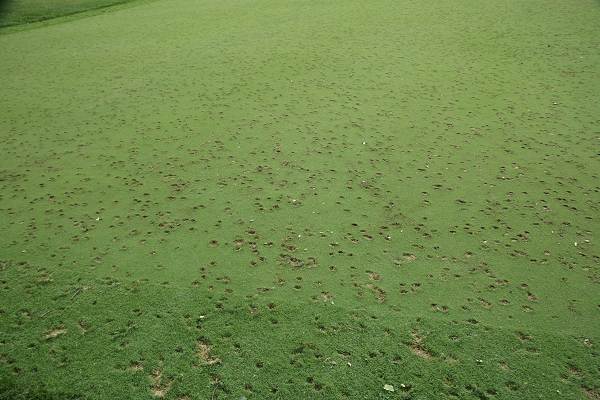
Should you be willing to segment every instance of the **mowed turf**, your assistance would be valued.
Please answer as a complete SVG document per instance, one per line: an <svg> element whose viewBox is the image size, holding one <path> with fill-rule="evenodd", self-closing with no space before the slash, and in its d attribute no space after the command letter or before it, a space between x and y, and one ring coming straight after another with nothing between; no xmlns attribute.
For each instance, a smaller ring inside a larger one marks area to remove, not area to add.
<svg viewBox="0 0 600 400"><path fill-rule="evenodd" d="M66 22L0 34L0 375L0 399L180 399L600 399L600 391L600 14L599 1L517 0L246 1L158 0Z"/></svg>

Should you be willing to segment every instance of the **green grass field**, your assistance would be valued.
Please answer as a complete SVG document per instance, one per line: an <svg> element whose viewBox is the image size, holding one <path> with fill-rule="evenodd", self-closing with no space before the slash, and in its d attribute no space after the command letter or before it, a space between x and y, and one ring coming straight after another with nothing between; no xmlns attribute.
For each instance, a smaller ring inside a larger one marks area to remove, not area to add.
<svg viewBox="0 0 600 400"><path fill-rule="evenodd" d="M156 0L0 31L0 380L0 399L493 399L600 399L600 3L596 0L435 0L260 0ZM30 15L65 15L66 2L46 3L27 1L2 21L31 21ZM93 9L108 3L87 0L69 3L69 9Z"/></svg>

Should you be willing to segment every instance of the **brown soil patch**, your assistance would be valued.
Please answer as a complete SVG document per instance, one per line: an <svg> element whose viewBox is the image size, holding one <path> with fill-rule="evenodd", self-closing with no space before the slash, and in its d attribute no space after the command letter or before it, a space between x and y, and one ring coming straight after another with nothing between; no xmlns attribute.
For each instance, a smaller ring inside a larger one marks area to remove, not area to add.
<svg viewBox="0 0 600 400"><path fill-rule="evenodd" d="M413 331L411 334L413 340L410 346L412 352L419 357L427 360L433 358L433 355L422 345L423 337L418 334L418 333Z"/></svg>
<svg viewBox="0 0 600 400"><path fill-rule="evenodd" d="M381 278L380 274L379 274L375 272L368 272L369 279L373 281L379 281Z"/></svg>
<svg viewBox="0 0 600 400"><path fill-rule="evenodd" d="M154 397L163 398L167 394L171 387L172 381L167 379L163 379L162 375L162 371L156 369L150 376L151 382L152 380L152 385L151 390Z"/></svg>
<svg viewBox="0 0 600 400"><path fill-rule="evenodd" d="M385 302L386 296L386 292L382 289L372 284L368 284L367 287L373 292L379 303L381 303Z"/></svg>
<svg viewBox="0 0 600 400"><path fill-rule="evenodd" d="M139 362L133 362L129 365L128 369L129 371L138 372L136 371L141 371L144 369L143 365Z"/></svg>
<svg viewBox="0 0 600 400"><path fill-rule="evenodd" d="M211 346L204 341L201 340L197 342L197 355L204 365L211 365L216 364L221 362L220 358L211 355Z"/></svg>
<svg viewBox="0 0 600 400"><path fill-rule="evenodd" d="M333 297L333 295L329 292L322 292L320 296L320 297L323 302L328 302L332 301Z"/></svg>
<svg viewBox="0 0 600 400"><path fill-rule="evenodd" d="M583 392L588 399L595 400L600 400L600 394L597 390L593 389L586 388L582 388Z"/></svg>
<svg viewBox="0 0 600 400"><path fill-rule="evenodd" d="M67 333L67 330L63 327L65 326L60 326L58 327L53 329L47 332L45 336L44 337L46 340L53 339L59 336Z"/></svg>

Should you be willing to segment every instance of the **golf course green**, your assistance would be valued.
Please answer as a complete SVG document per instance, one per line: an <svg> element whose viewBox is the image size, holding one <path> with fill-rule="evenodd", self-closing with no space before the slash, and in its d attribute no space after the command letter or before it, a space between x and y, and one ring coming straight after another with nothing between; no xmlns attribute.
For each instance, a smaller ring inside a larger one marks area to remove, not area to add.
<svg viewBox="0 0 600 400"><path fill-rule="evenodd" d="M600 400L600 0L362 0L139 0L117 4L110 0L16 0L5 5L0 20L0 307L0 400L101 399L241 400L246 399L580 399Z"/></svg>

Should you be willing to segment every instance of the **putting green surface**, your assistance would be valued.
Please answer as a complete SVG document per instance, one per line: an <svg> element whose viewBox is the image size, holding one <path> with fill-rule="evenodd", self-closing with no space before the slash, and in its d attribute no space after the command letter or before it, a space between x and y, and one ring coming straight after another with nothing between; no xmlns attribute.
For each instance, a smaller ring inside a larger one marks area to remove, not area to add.
<svg viewBox="0 0 600 400"><path fill-rule="evenodd" d="M159 0L60 23L0 34L0 339L0 398L167 399L600 399L600 23L599 1L517 0L247 1Z"/></svg>

